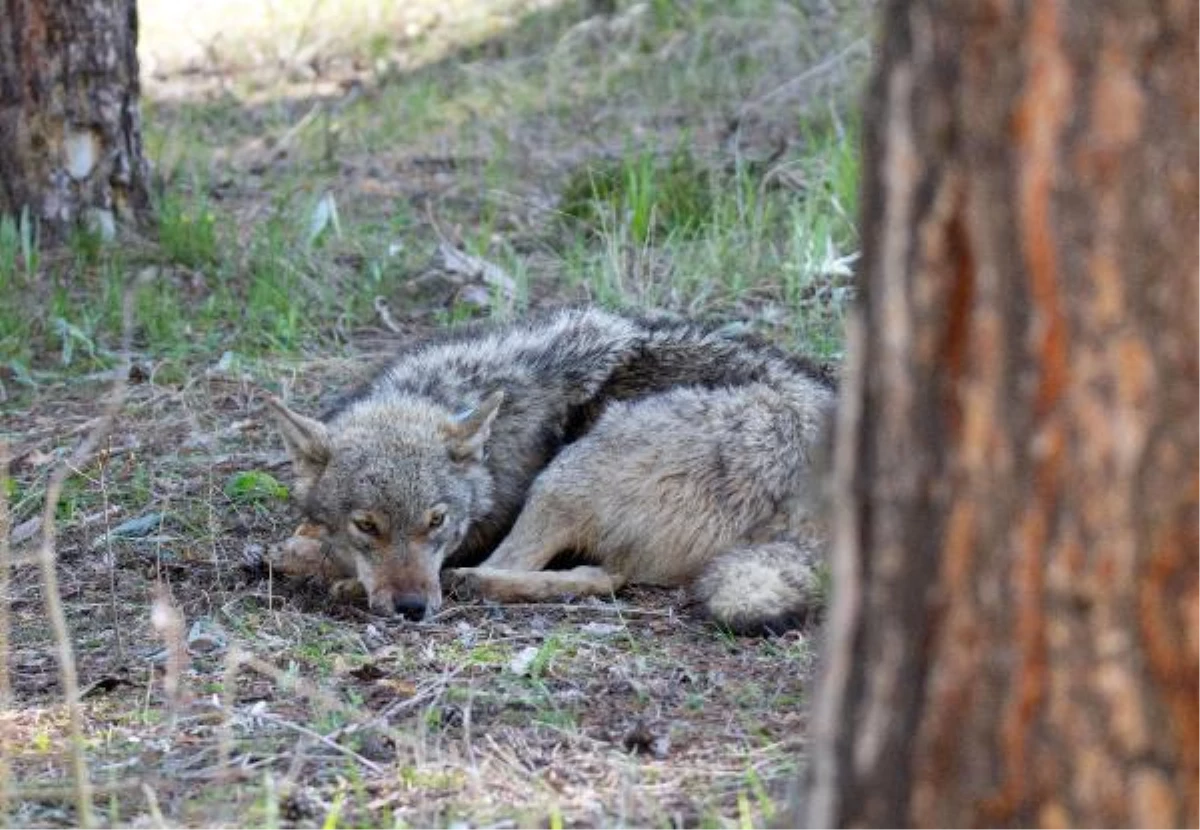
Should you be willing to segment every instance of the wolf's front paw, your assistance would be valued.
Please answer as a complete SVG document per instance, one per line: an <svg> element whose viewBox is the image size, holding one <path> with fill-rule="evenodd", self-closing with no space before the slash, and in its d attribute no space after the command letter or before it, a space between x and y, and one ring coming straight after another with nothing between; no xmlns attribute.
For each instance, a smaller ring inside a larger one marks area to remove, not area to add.
<svg viewBox="0 0 1200 830"><path fill-rule="evenodd" d="M441 578L443 590L448 594L459 600L470 600L483 598L483 582L476 568L458 568L443 571Z"/></svg>
<svg viewBox="0 0 1200 830"><path fill-rule="evenodd" d="M354 562L341 554L330 543L328 533L321 527L310 522L305 522L299 526L293 536L268 548L267 555L268 562L276 573L294 577L314 577L329 584L343 578L355 576Z"/></svg>
<svg viewBox="0 0 1200 830"><path fill-rule="evenodd" d="M322 567L324 558L322 540L299 535L295 535L282 542L273 544L268 549L268 562L276 572L291 576L322 576Z"/></svg>

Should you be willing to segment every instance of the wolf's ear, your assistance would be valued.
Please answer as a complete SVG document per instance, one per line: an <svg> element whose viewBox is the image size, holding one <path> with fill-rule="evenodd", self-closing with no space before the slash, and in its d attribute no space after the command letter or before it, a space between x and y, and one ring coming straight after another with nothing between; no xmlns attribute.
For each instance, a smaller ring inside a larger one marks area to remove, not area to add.
<svg viewBox="0 0 1200 830"><path fill-rule="evenodd" d="M278 399L272 396L267 400L298 476L311 482L320 476L332 456L327 427L321 422L299 414L291 410Z"/></svg>
<svg viewBox="0 0 1200 830"><path fill-rule="evenodd" d="M478 406L449 418L441 427L441 432L445 440L451 457L457 461L482 461L486 444L490 435L491 428L504 397L502 389L489 394Z"/></svg>

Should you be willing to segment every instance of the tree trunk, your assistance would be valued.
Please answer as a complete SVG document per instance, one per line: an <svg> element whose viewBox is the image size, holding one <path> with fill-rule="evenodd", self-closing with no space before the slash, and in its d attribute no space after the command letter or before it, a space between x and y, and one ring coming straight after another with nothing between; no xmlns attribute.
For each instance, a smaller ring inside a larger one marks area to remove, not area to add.
<svg viewBox="0 0 1200 830"><path fill-rule="evenodd" d="M1059 826L1197 825L1198 493L1197 3L1042 0L1020 3L896 0L885 8L878 68L866 110L862 301L850 331L834 467L834 589L825 662L818 689L805 819L812 825Z"/></svg>
<svg viewBox="0 0 1200 830"><path fill-rule="evenodd" d="M138 104L137 21L135 0L2 0L0 31L0 215L17 215L27 210L52 237L82 221L110 236L118 220L131 220L148 204L147 168L143 157Z"/></svg>

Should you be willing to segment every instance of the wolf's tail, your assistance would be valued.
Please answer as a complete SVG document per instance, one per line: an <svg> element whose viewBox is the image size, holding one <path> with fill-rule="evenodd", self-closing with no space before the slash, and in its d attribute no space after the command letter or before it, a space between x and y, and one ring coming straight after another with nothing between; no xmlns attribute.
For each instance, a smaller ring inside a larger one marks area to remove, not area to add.
<svg viewBox="0 0 1200 830"><path fill-rule="evenodd" d="M801 539L730 549L715 558L700 575L693 586L694 594L715 621L737 633L748 634L781 633L816 618L823 610L827 591L819 542Z"/></svg>

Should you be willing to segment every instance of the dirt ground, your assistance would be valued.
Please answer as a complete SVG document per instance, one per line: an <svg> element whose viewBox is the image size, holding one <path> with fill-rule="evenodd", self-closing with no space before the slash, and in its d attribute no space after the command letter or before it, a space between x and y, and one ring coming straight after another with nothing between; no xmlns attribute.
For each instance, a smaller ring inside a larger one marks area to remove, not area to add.
<svg viewBox="0 0 1200 830"><path fill-rule="evenodd" d="M555 825L561 826L760 824L782 808L804 751L804 702L813 663L812 631L767 640L726 636L697 617L681 591L624 591L618 600L521 607L455 604L424 625L402 622L331 602L314 586L276 583L259 563L263 546L290 533L293 513L281 503L240 505L222 492L222 485L239 469L273 470L286 481L286 461L247 382L214 375L176 393L134 385L103 454L82 472L99 491L58 539L59 579L82 689L86 747L100 815L114 824L420 826ZM18 826L71 824L67 726L56 659L37 568L17 566L10 591L12 707L2 716L12 780L21 788L9 815ZM15 459L18 473L95 420L97 388L48 392L54 403L29 411ZM139 473L153 499L138 516L151 522L120 533L129 512L104 503L104 492L124 490ZM318 369L305 367L303 393L320 386Z"/></svg>
<svg viewBox="0 0 1200 830"><path fill-rule="evenodd" d="M272 209L337 186L340 227L359 228L309 256L299 286L316 277L335 288L371 269L371 250L427 246L395 255L405 280L320 318L321 337L248 353L183 319L170 349L157 350L146 323L135 330L132 363L54 370L57 352L34 356L33 384L17 384L24 370L1 369L0 438L8 443L11 581L6 588L8 689L0 688L0 793L7 825L77 825L70 719L39 550L48 529L41 510L55 471L69 464L61 496L50 508L58 588L80 689L82 749L97 822L110 826L750 827L782 822L804 763L806 701L816 661L816 629L770 638L731 637L701 619L682 591L628 590L613 600L524 607L452 603L430 622L413 624L333 602L316 586L276 579L263 563L265 546L290 534L298 517L285 498L292 471L263 411L262 391L285 391L306 411L316 411L382 360L393 343L429 332L480 306L497 285L424 265L439 241L467 249L480 222L488 227L478 248L529 269L522 308L597 300L600 283L569 279L574 254L548 253L546 201L580 159L619 152L630 130L669 146L682 134L717 153L730 107L707 102L694 111L640 100L637 118L615 118L605 102L628 95L613 89L589 103L588 118L516 101L498 79L526 59L492 40L493 31L549 4L503 4L482 18L426 15L428 4L368 4L365 27L393 26L397 38L356 53L332 35L327 10L271 20L294 37L284 57L250 38L205 39L195 27L220 27L220 14L193 19L184 46L165 47L174 28L167 4L144 3L148 137L160 179L191 198L198 188L185 172L204 147L202 199L230 223L218 246L230 265L153 265L171 279L167 302L197 303L248 268L252 228ZM353 109L365 105L373 120L398 89L407 114L418 112L416 50L428 61L450 60L437 35L448 20L479 35L456 89L451 122L381 128L398 146L380 149ZM699 288L674 310L745 318L791 346L801 329L779 321L770 265L759 288ZM815 12L812 27L829 42L758 81L764 96L810 83L832 59L860 66L866 55ZM465 129L473 89L487 86L508 103L504 169L489 168L486 131ZM654 252L630 245L629 304L643 304L673 251ZM743 106L743 151L769 153L797 119L753 117ZM555 36L604 63L604 40L580 3ZM771 22L704 7L718 43L759 36ZM842 289L834 279L796 293L797 302L825 304ZM238 338L257 325L251 297L244 320L225 319ZM105 431L96 450L73 459L76 446L99 429ZM124 396L110 426L103 422L114 389ZM399 235L393 210L398 200L412 206ZM316 133L288 133L311 114Z"/></svg>

